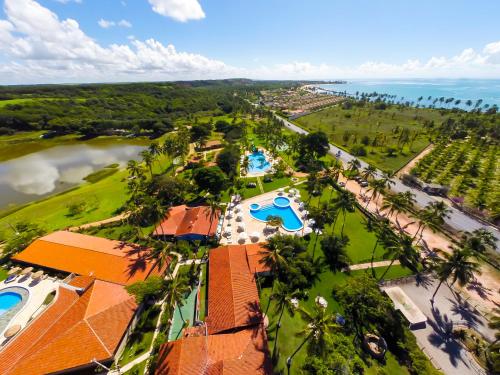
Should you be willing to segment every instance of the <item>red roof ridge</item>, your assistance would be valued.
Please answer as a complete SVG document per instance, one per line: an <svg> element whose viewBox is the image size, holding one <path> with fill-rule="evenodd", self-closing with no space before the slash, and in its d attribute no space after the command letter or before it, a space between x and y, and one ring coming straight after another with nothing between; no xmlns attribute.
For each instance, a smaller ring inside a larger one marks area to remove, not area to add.
<svg viewBox="0 0 500 375"><path fill-rule="evenodd" d="M83 319L83 320L92 332L106 352L110 355L110 357L114 354L110 352L107 347L104 343L101 338L94 329L91 324L90 324L86 318Z"/></svg>

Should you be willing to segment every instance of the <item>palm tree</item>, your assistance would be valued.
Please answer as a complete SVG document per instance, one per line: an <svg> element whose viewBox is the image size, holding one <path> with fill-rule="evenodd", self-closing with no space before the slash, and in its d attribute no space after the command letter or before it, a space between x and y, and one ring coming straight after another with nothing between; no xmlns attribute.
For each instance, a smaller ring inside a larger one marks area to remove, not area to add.
<svg viewBox="0 0 500 375"><path fill-rule="evenodd" d="M390 237L393 233L389 220L387 218L383 218L379 220L375 220L369 217L365 225L366 228L370 231L374 231L376 236L376 240L374 246L372 250L371 259L370 264L371 262L371 268L373 277L375 277L374 263L375 253L377 248L380 243L387 243Z"/></svg>
<svg viewBox="0 0 500 375"><path fill-rule="evenodd" d="M186 294L190 291L190 287L186 284L186 279L182 277L177 277L168 283L167 290L167 305L172 307L176 305L179 307L180 317L185 324L186 322L182 314L182 310L181 308L183 304Z"/></svg>
<svg viewBox="0 0 500 375"><path fill-rule="evenodd" d="M342 190L337 197L333 200L334 204L334 209L339 212L342 212L343 216L343 222L341 232L342 237L343 235L346 217L347 212L354 212L355 208L356 200L354 194L346 190Z"/></svg>
<svg viewBox="0 0 500 375"><path fill-rule="evenodd" d="M403 211L404 209L404 204L401 198L401 193L396 193L398 194L387 194L384 198L383 205L382 203L381 209L388 212L387 213L388 217L392 217L393 214L396 213L396 219L398 214L398 213Z"/></svg>
<svg viewBox="0 0 500 375"><path fill-rule="evenodd" d="M413 241L411 237L401 232L398 236L394 235L389 237L385 255L391 258L390 263L384 272L381 276L378 281L380 282L385 276L396 260L399 260L403 267L407 267L411 269L416 269L418 263L419 257L419 253L413 246Z"/></svg>
<svg viewBox="0 0 500 375"><path fill-rule="evenodd" d="M276 351L279 333L279 329L281 328L281 321L283 314L286 309L290 316L293 316L295 312L295 308L292 300L298 296L298 290L290 291L287 285L283 283L278 281L276 284L274 292L268 297L274 301L275 301L275 310L276 314L279 314L276 331L273 352L273 356L276 356L277 352Z"/></svg>
<svg viewBox="0 0 500 375"><path fill-rule="evenodd" d="M317 173L313 172L309 174L309 175L306 182L306 189L308 193L308 198L307 205L309 205L314 193L318 190L320 183L320 179Z"/></svg>
<svg viewBox="0 0 500 375"><path fill-rule="evenodd" d="M463 236L461 243L461 247L470 249L475 252L480 254L484 254L487 249L491 249L496 250L496 239L494 234L485 229L482 228L475 230L471 233L466 232Z"/></svg>
<svg viewBox="0 0 500 375"><path fill-rule="evenodd" d="M283 219L281 216L273 215L268 215L266 218L266 226L268 225L272 227L276 227L276 229L283 225Z"/></svg>
<svg viewBox="0 0 500 375"><path fill-rule="evenodd" d="M382 176L380 180L383 181L383 184L387 190L389 190L391 189L391 185L395 185L395 181L392 180L390 176L387 172L383 172Z"/></svg>
<svg viewBox="0 0 500 375"><path fill-rule="evenodd" d="M212 229L212 226L214 219L218 218L219 215L223 208L223 207L220 201L220 196L216 195L210 195L210 196L206 198L206 202L209 208L209 209L206 213L206 214L209 219L210 223L207 234L207 240L209 239L210 233Z"/></svg>
<svg viewBox="0 0 500 375"><path fill-rule="evenodd" d="M435 257L433 268L437 275L439 280L439 283L431 299L432 304L436 295L443 282L451 278L451 285L458 281L459 286L464 286L474 279L474 273L480 274L480 265L470 259L472 256L472 252L468 249L461 249L453 248L451 254L443 252L442 254L443 258Z"/></svg>
<svg viewBox="0 0 500 375"><path fill-rule="evenodd" d="M271 295L274 289L274 281L277 277L279 273L283 268L287 267L287 261L283 254L286 250L290 250L292 248L290 246L284 245L282 241L278 240L277 241L277 237L272 237L268 243L264 245L265 250L260 251L259 254L263 256L258 262L269 268L274 277L272 285ZM267 315L271 300L269 300L268 307L267 305L265 314Z"/></svg>
<svg viewBox="0 0 500 375"><path fill-rule="evenodd" d="M175 244L171 242L162 241L160 240L150 239L150 243L148 257L149 259L156 260L156 266L161 270L164 266L170 259L172 251L175 249Z"/></svg>
<svg viewBox="0 0 500 375"><path fill-rule="evenodd" d="M349 168L348 170L352 172L357 171L358 171L361 166L361 164L359 160L355 158L353 158L347 163Z"/></svg>
<svg viewBox="0 0 500 375"><path fill-rule="evenodd" d="M327 204L323 204L321 209L315 207L311 208L309 212L308 217L314 220L313 230L316 234L313 249L312 257L314 258L316 248L319 235L319 231L322 231L328 222L330 218L328 214L332 211L328 209Z"/></svg>
<svg viewBox="0 0 500 375"><path fill-rule="evenodd" d="M287 364L288 374L290 374L290 369L292 362L294 356L298 353L305 343L312 339L313 344L319 351L323 351L327 346L326 344L332 332L340 329L340 326L336 322L336 317L332 314L328 313L325 308L317 304L315 304L311 313L303 308L299 308L298 311L305 323L304 329L297 334L302 337L303 335L304 339L298 347L287 360Z"/></svg>
<svg viewBox="0 0 500 375"><path fill-rule="evenodd" d="M143 150L141 153L141 156L143 161L149 170L150 172L151 178L153 175L152 166L154 159L153 155L147 150Z"/></svg>
<svg viewBox="0 0 500 375"><path fill-rule="evenodd" d="M373 179L368 182L369 184L368 191L371 191L371 194L369 198L365 207L365 209L367 208L372 199L377 199L380 195L385 193L385 185L386 185L384 181L380 179L379 180Z"/></svg>
<svg viewBox="0 0 500 375"><path fill-rule="evenodd" d="M425 227L430 227L434 232L445 223L445 219L449 217L450 210L446 204L441 201L436 201L438 202L433 202L426 206L419 214L420 221L419 225L420 231L420 238L422 238ZM414 237L416 238L418 230Z"/></svg>
<svg viewBox="0 0 500 375"><path fill-rule="evenodd" d="M363 178L367 181L371 180L371 179L375 178L375 177L377 173L377 169L373 166L369 164L368 165L366 168L364 168L361 174Z"/></svg>
<svg viewBox="0 0 500 375"><path fill-rule="evenodd" d="M162 147L156 142L154 142L150 144L148 148L149 153L154 157L152 158L157 158L163 151Z"/></svg>
<svg viewBox="0 0 500 375"><path fill-rule="evenodd" d="M241 169L243 170L245 175L248 173L250 166L248 157L244 157L243 161L241 165Z"/></svg>

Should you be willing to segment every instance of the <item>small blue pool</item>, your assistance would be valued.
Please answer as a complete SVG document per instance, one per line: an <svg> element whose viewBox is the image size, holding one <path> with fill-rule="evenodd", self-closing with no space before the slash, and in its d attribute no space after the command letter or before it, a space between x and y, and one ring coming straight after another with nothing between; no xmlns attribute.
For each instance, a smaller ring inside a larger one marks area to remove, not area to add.
<svg viewBox="0 0 500 375"><path fill-rule="evenodd" d="M10 309L15 306L22 301L22 297L20 294L13 292L6 292L0 294L0 316Z"/></svg>
<svg viewBox="0 0 500 375"><path fill-rule="evenodd" d="M250 205L250 215L254 218L260 221L266 222L269 216L278 216L282 218L283 222L282 228L288 231L296 231L303 228L303 223L290 205L290 200L286 197L276 197L273 201L273 203L262 207L257 203Z"/></svg>
<svg viewBox="0 0 500 375"><path fill-rule="evenodd" d="M266 158L262 151L256 151L247 156L249 161L248 172L250 174L263 173L270 169L271 168L271 164L270 163Z"/></svg>

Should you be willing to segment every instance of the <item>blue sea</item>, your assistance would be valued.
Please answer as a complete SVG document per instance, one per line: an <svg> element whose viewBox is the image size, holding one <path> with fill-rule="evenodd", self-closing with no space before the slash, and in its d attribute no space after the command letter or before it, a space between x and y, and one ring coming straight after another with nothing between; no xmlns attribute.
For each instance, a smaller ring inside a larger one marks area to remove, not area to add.
<svg viewBox="0 0 500 375"><path fill-rule="evenodd" d="M462 102L456 106L465 109L473 109L478 99L482 99L481 108L486 104L490 106L495 104L500 107L500 79L426 79L404 80L355 80L349 81L345 84L321 84L316 86L329 90L345 92L350 95L354 95L357 93L372 93L374 92L392 95L397 95L396 101L400 100L418 103L417 99L421 96L424 98L419 105L427 105L432 104L433 100L441 97L458 99ZM446 108L448 105L437 101L436 107L442 106ZM474 103L469 107L464 103L469 99ZM427 100L430 95L432 100Z"/></svg>

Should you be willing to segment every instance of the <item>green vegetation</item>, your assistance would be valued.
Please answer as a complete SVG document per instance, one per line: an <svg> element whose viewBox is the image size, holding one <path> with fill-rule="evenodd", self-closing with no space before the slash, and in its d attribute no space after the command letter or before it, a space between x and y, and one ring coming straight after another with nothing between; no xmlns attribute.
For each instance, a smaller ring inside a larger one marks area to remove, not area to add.
<svg viewBox="0 0 500 375"><path fill-rule="evenodd" d="M429 123L442 121L445 117L437 110L414 108L405 108L390 106L385 109L375 109L375 104L371 103L359 102L364 104L354 105L339 105L322 110L300 118L296 120L297 124L310 131L324 131L331 142L382 170L398 170L429 144L429 137L426 133L426 127Z"/></svg>
<svg viewBox="0 0 500 375"><path fill-rule="evenodd" d="M8 275L7 274L8 270L4 269L5 268L0 268L0 281L2 281L6 279Z"/></svg>
<svg viewBox="0 0 500 375"><path fill-rule="evenodd" d="M152 343L154 332L160 311L159 306L151 305L146 307L145 311L142 312L135 328L129 338L119 361L120 367L126 364L148 351Z"/></svg>
<svg viewBox="0 0 500 375"><path fill-rule="evenodd" d="M97 171L90 174L85 177L84 176L84 180L91 183L95 183L118 172L119 169L116 167L107 167L105 168Z"/></svg>
<svg viewBox="0 0 500 375"><path fill-rule="evenodd" d="M202 276L202 280L201 287L199 295L200 301L199 320L204 320L205 318L207 307L207 288L208 280L207 265L203 264L201 268Z"/></svg>
<svg viewBox="0 0 500 375"><path fill-rule="evenodd" d="M467 140L457 140L449 144L449 140L444 140L435 145L434 149L428 154L412 169L411 173L424 181L449 186L450 190L448 194L453 200L478 214L492 217L496 215L498 210L497 205L500 193L494 188L500 185L500 170L498 166L499 151L498 144L484 140L475 140L471 138Z"/></svg>

